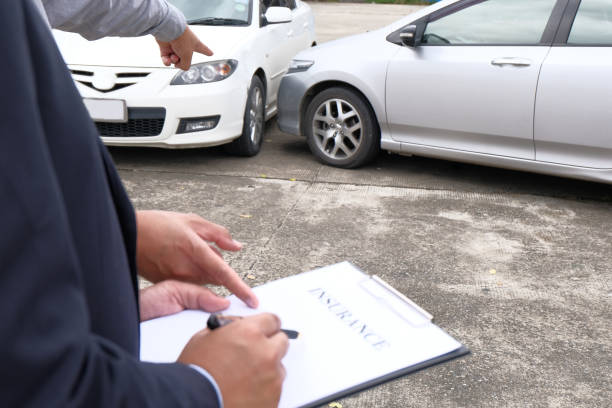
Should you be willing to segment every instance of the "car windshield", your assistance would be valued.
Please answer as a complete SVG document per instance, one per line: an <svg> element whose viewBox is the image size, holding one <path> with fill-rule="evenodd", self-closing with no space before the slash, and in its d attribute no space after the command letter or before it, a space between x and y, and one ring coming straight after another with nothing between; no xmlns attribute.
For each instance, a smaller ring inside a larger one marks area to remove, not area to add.
<svg viewBox="0 0 612 408"><path fill-rule="evenodd" d="M183 12L189 24L196 25L245 25L249 23L251 0L167 0Z"/></svg>

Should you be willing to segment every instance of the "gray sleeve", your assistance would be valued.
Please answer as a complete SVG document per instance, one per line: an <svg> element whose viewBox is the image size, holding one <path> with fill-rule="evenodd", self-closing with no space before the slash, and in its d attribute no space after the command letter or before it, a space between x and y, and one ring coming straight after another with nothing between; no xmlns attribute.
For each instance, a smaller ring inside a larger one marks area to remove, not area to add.
<svg viewBox="0 0 612 408"><path fill-rule="evenodd" d="M184 15L175 7L164 0L42 0L51 26L61 30L79 33L88 40L93 40L108 36L133 37L151 34L161 41L170 41L179 37L187 27Z"/></svg>

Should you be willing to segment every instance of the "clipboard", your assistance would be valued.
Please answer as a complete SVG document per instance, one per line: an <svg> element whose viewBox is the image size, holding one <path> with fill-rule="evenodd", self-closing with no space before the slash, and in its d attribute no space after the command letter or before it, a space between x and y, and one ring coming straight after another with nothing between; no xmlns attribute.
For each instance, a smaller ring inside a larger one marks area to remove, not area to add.
<svg viewBox="0 0 612 408"><path fill-rule="evenodd" d="M303 407L316 407L407 374L465 355L469 350L433 323L433 316L414 302L378 277L367 275L349 262L343 262L264 284L253 289L261 301L258 310L250 309L234 296L230 296L231 307L223 313L244 316L266 311L276 313L281 319L284 328L297 330L301 333L298 339L290 341L289 351L283 360L287 373L278 407L286 408ZM141 323L141 360L153 362L171 362L176 360L183 347L194 333L204 328L209 314L199 311L185 311L177 314Z"/></svg>

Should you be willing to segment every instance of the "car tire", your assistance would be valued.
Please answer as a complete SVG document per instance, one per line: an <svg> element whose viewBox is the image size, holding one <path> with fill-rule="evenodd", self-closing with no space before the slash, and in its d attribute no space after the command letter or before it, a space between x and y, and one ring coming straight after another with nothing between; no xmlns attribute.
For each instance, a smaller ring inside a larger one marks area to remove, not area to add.
<svg viewBox="0 0 612 408"><path fill-rule="evenodd" d="M226 150L232 154L249 157L257 155L261 148L265 126L265 90L262 81L258 76L254 76L251 81L247 97L243 122L243 127L241 136L226 146Z"/></svg>
<svg viewBox="0 0 612 408"><path fill-rule="evenodd" d="M320 161L333 166L344 168L354 168L365 164L373 159L378 153L380 149L380 134L375 116L365 98L351 89L339 87L334 87L325 90L316 95L308 105L305 116L305 133L310 150Z"/></svg>

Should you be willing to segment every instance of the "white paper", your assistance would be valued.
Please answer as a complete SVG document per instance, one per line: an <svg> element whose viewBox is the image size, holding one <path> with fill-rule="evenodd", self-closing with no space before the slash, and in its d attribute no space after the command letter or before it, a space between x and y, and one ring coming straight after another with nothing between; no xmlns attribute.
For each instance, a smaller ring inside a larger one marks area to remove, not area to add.
<svg viewBox="0 0 612 408"><path fill-rule="evenodd" d="M462 345L429 321L415 316L414 311L406 312L404 303L397 312L397 297L388 291L388 298L378 291L374 297L368 281L370 278L348 262L344 262L268 283L254 289L260 301L259 310L250 309L232 295L231 306L224 314L242 316L266 311L276 313L281 319L283 328L300 331L299 339L290 340L289 350L283 361L287 371L279 407L298 407L385 375L457 350ZM141 323L141 360L159 362L174 362L192 334L206 327L207 313L196 311L185 311L178 314Z"/></svg>

